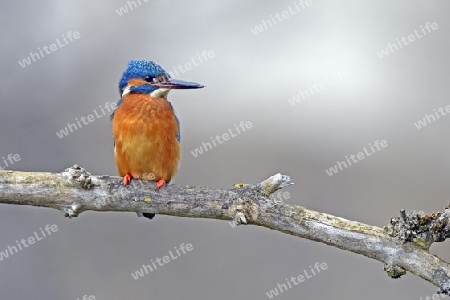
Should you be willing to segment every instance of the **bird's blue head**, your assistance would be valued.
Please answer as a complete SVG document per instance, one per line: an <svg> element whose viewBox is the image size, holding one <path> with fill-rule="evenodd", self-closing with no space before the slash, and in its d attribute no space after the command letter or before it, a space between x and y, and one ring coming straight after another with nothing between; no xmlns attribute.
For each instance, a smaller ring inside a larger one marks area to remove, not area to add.
<svg viewBox="0 0 450 300"><path fill-rule="evenodd" d="M184 81L175 79L171 79L169 74L159 65L152 61L138 60L134 60L129 62L127 69L125 70L119 83L119 91L122 96L126 92L143 93L148 94L158 90L161 91L160 95L165 95L171 89L191 89L202 88L203 86L197 83Z"/></svg>

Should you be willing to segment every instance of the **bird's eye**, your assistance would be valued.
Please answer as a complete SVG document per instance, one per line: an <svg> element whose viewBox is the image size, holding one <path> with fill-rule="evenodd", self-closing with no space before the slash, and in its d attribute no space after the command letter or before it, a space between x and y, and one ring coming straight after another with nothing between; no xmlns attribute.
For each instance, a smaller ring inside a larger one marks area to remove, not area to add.
<svg viewBox="0 0 450 300"><path fill-rule="evenodd" d="M153 82L154 77L153 79L153 77L149 75L146 75L143 77L145 81L149 82Z"/></svg>

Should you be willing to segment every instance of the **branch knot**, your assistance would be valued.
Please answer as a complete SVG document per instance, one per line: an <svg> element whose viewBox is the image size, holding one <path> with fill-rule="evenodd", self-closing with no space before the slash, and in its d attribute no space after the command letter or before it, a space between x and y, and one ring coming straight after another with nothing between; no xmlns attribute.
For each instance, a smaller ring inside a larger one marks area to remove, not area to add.
<svg viewBox="0 0 450 300"><path fill-rule="evenodd" d="M392 218L389 225L384 228L386 234L390 236L398 239L401 243L412 242L426 249L430 247L433 242L441 242L450 236L450 224L449 220L450 212L450 208L446 207L444 212L438 212L427 215L422 214L415 211L407 212L403 209L400 212L400 217Z"/></svg>
<svg viewBox="0 0 450 300"><path fill-rule="evenodd" d="M91 174L88 172L83 168L75 164L73 167L65 169L63 173L61 174L70 180L71 181L75 180L74 181L78 183L84 189L90 189L94 185L91 178Z"/></svg>

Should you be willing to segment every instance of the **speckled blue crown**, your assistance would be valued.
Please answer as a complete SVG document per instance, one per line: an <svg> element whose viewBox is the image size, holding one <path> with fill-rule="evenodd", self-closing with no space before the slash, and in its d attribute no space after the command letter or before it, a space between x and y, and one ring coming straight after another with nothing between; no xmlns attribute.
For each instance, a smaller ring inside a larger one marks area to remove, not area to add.
<svg viewBox="0 0 450 300"><path fill-rule="evenodd" d="M143 78L148 75L154 77L165 76L166 78L170 78L170 76L161 66L156 63L152 61L138 60L133 60L129 62L129 63L127 68L123 74L121 79L119 82L119 91L122 96L122 94L124 89L127 85L129 80L132 78Z"/></svg>

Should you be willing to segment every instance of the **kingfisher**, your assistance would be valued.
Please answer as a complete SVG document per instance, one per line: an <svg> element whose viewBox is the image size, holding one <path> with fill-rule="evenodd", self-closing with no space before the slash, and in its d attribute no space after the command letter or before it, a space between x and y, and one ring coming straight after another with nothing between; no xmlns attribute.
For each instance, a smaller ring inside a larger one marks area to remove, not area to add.
<svg viewBox="0 0 450 300"><path fill-rule="evenodd" d="M175 176L179 167L181 153L180 148L180 124L171 104L166 98L171 89L194 89L203 88L204 86L194 82L190 82L174 79L159 65L153 61L139 60L130 61L119 82L119 90L121 97L117 104L116 110L112 113L111 118L114 141L114 155L119 175L123 178L123 184L127 186L132 179L150 180L155 181L157 189L170 182ZM153 218L155 214L147 213L138 213L139 217Z"/></svg>

